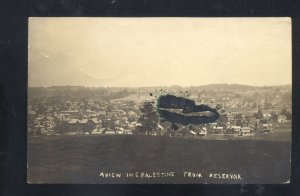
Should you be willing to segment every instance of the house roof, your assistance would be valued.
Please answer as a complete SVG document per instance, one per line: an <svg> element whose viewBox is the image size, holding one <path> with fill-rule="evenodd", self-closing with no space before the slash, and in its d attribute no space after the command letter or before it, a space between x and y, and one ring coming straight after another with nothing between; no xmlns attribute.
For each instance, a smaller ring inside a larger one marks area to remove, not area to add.
<svg viewBox="0 0 300 196"><path fill-rule="evenodd" d="M137 115L135 112L131 111L130 112L129 110L128 115L133 116Z"/></svg>
<svg viewBox="0 0 300 196"><path fill-rule="evenodd" d="M189 132L192 133L194 135L196 135L196 132L192 131Z"/></svg>
<svg viewBox="0 0 300 196"><path fill-rule="evenodd" d="M241 126L232 126L232 128L241 128Z"/></svg>
<svg viewBox="0 0 300 196"><path fill-rule="evenodd" d="M32 111L28 111L28 114L32 115L36 115L36 112L31 110Z"/></svg>
<svg viewBox="0 0 300 196"><path fill-rule="evenodd" d="M279 113L278 118L286 118L286 116L281 114L280 115Z"/></svg>
<svg viewBox="0 0 300 196"><path fill-rule="evenodd" d="M99 119L97 118L93 118L90 120L97 124L103 122Z"/></svg>
<svg viewBox="0 0 300 196"><path fill-rule="evenodd" d="M71 119L69 122L69 124L74 124L78 122L80 120L76 119Z"/></svg>
<svg viewBox="0 0 300 196"><path fill-rule="evenodd" d="M67 110L65 111L60 112L62 113L77 113L79 111L77 110Z"/></svg>
<svg viewBox="0 0 300 196"><path fill-rule="evenodd" d="M267 127L272 126L272 124L263 124L263 127Z"/></svg>
<svg viewBox="0 0 300 196"><path fill-rule="evenodd" d="M88 122L88 119L83 119L79 121L79 123L84 124Z"/></svg>

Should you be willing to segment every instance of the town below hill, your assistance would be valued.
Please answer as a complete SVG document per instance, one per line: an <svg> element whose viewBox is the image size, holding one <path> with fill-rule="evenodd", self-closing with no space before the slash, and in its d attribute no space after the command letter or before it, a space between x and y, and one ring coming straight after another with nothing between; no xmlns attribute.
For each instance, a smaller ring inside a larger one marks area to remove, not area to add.
<svg viewBox="0 0 300 196"><path fill-rule="evenodd" d="M277 134L279 139L288 137L281 133L287 133L290 137L292 116L291 85L258 87L233 84L213 84L200 86L182 87L178 86L162 87L116 88L68 86L56 87L29 87L28 92L28 134L32 136L45 135L76 135L80 134L89 135L129 135L138 134L158 136L204 138L261 138L268 139L268 137L273 138ZM220 118L211 123L183 125L168 121L160 116L157 111L156 104L157 99L162 95L170 95L168 94L187 98L194 101L196 105L206 105L212 108L217 108L220 114Z"/></svg>

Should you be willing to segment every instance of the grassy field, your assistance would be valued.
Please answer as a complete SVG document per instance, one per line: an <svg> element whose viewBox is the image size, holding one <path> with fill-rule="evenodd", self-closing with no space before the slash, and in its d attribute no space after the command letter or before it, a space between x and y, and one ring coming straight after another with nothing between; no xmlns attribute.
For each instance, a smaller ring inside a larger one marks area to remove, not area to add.
<svg viewBox="0 0 300 196"><path fill-rule="evenodd" d="M78 136L50 136L28 137L28 182L33 183L284 183L289 180L290 170L290 151L291 143L283 141L264 141L242 140L206 140L135 135L94 136L86 135ZM103 172L119 172L125 174L127 172L175 172L175 176L171 178L125 178L124 175L120 178L100 178L98 173ZM231 173L240 174L243 179L240 180L209 178L210 173ZM184 178L183 172L199 172L203 174L203 178Z"/></svg>

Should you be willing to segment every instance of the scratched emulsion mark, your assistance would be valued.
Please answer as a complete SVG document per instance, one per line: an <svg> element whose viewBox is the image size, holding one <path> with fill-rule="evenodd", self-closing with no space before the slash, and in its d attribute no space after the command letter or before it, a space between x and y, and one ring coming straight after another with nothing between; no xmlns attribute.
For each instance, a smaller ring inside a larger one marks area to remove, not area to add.
<svg viewBox="0 0 300 196"><path fill-rule="evenodd" d="M186 125L193 124L199 124L210 123L216 121L220 116L220 115L217 110L212 108L207 105L202 104L200 105L196 105L194 101L186 98L174 96L175 95L162 95L158 98L157 103L157 110L161 118L165 119L165 120L170 122L173 124L177 123L178 124Z"/></svg>

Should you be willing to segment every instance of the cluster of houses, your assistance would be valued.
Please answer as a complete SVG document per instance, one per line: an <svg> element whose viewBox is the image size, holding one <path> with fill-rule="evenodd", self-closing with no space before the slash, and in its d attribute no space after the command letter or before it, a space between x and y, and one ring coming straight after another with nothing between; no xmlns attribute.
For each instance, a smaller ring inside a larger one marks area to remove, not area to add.
<svg viewBox="0 0 300 196"><path fill-rule="evenodd" d="M46 114L41 114L37 115L35 111L29 108L28 113L28 132L32 134L54 135L65 134L132 134L133 132L139 124L138 121L139 117L138 113L139 111L137 107L131 103L122 102L124 103L114 103L110 105L106 104L110 108L104 107L97 110L85 109L87 110L79 110L75 103L70 103L71 107L68 108L68 110L58 111L52 112L52 110L47 112Z"/></svg>
<svg viewBox="0 0 300 196"><path fill-rule="evenodd" d="M41 115L36 115L36 112L30 112L28 115L29 120L31 118L32 118L31 122L28 122L28 132L31 133L37 133L41 134L46 135L51 133L54 134L54 129L56 124L54 121L54 117Z"/></svg>
<svg viewBox="0 0 300 196"><path fill-rule="evenodd" d="M216 134L234 134L240 136L249 136L254 134L255 133L272 133L273 129L273 125L270 123L259 123L259 122L254 126L244 126L236 125L220 126L219 127L217 123L210 123L210 129L211 133Z"/></svg>
<svg viewBox="0 0 300 196"><path fill-rule="evenodd" d="M193 124L193 128L191 128L189 126L185 126L179 125L177 130L175 131L170 128L162 127L158 127L158 130L155 130L146 134L151 135L164 135L166 134L172 136L193 136L191 137L198 136L203 137L209 135L223 135L248 136L253 136L255 132L256 133L272 133L273 129L273 125L270 123L266 123L258 125L261 127L243 126L232 125L230 126L224 126L224 124L216 123L208 123L210 124L194 125Z"/></svg>
<svg viewBox="0 0 300 196"><path fill-rule="evenodd" d="M89 134L93 135L102 134L110 135L125 134L133 134L137 133L137 129L142 126L139 120L141 113L142 102L129 101L107 102L109 101L97 102L89 100L84 103L81 101L68 101L63 105L48 105L43 113L37 113L37 106L28 105L28 132L31 134L54 135L59 134ZM225 104L225 108L226 112L221 113L221 117L217 122L195 126L191 128L187 126L179 126L178 130L174 132L170 125L159 122L157 124L157 129L146 133L150 135L178 135L180 136L190 134L190 135L205 136L209 134L233 134L243 136L253 135L255 133L271 133L275 124L280 123L286 123L290 121L285 116L277 112L276 119L272 119L271 111L268 111L263 114L263 118L258 119L253 115L257 112L257 108L249 107L247 103L240 107L231 106ZM225 97L223 101L228 102L229 98ZM209 103L214 104L215 100Z"/></svg>
<svg viewBox="0 0 300 196"><path fill-rule="evenodd" d="M277 113L275 118L271 118L272 115L268 112L271 112L266 110L261 119L256 118L254 114L258 111L251 108L245 108L242 110L237 110L235 107L234 110L229 110L221 114L221 117L217 121L212 123L188 126L177 125L176 131L172 131L172 125L167 123L161 124L163 128L158 128L158 134L157 131L153 131L150 135L159 135L162 133L167 133L174 136L183 136L187 135L194 136L201 136L201 137L209 135L222 135L247 136L253 136L257 133L262 134L266 134L273 133L274 128L280 127L284 124L289 123L290 125L290 120L287 120L286 116Z"/></svg>

